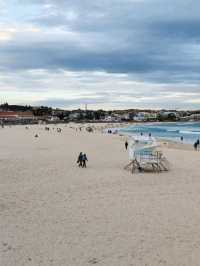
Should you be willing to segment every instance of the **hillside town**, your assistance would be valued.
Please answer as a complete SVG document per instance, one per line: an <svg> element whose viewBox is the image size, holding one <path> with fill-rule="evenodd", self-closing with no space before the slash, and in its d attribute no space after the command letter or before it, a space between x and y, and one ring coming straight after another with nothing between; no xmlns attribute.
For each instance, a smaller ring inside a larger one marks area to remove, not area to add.
<svg viewBox="0 0 200 266"><path fill-rule="evenodd" d="M200 121L200 110L193 111L189 111L165 110L141 110L137 109L119 110L112 110L108 111L102 110L89 110L85 109L69 110L56 109L49 107L42 106L36 107L29 106L11 105L7 103L0 105L0 119L1 123L27 124L28 123L36 124L42 122L50 123L83 122L113 122L111 123L120 122L162 122L167 121L171 122L176 121Z"/></svg>

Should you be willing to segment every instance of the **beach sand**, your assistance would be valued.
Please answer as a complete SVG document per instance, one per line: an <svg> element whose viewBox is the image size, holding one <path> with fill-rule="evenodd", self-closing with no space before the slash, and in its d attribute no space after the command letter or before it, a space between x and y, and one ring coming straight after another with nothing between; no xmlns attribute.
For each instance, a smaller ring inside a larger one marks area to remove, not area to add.
<svg viewBox="0 0 200 266"><path fill-rule="evenodd" d="M200 153L189 149L181 149L176 146L163 144L163 150L171 165L170 171L161 173L137 173L133 174L123 169L128 162L128 155L124 147L124 138L116 135L101 134L101 130L95 133L79 132L74 129L61 125L62 133L57 133L56 130L44 131L44 126L38 125L26 130L25 126L7 127L0 130L0 266L75 266L100 265L113 266L152 266L163 265L196 266L200 265L200 176L199 172L200 158ZM76 160L80 151L87 153L88 161L88 169L81 169L77 167ZM37 132L40 138L33 138Z"/></svg>

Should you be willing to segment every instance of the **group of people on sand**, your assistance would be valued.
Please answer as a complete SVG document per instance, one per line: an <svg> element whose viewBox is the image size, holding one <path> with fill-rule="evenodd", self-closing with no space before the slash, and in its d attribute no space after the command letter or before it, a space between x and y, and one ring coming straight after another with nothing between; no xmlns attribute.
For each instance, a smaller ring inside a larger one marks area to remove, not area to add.
<svg viewBox="0 0 200 266"><path fill-rule="evenodd" d="M86 161L88 161L87 156L85 153L80 152L79 156L78 157L77 162L79 167L86 168Z"/></svg>

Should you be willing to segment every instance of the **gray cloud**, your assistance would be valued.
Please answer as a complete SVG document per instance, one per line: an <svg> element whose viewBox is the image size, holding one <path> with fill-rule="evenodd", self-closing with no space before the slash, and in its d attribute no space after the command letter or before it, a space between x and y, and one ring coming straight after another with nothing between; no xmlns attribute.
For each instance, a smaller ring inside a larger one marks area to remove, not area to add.
<svg viewBox="0 0 200 266"><path fill-rule="evenodd" d="M112 88L112 96L116 104L128 105L127 97L140 98L143 103L148 102L149 97L159 96L168 93L176 95L181 92L192 92L199 93L199 74L200 62L199 27L200 21L198 12L200 5L199 1L190 1L170 0L164 5L162 0L112 0L108 1L102 0L90 1L72 0L37 0L18 0L15 17L11 11L13 5L8 5L6 16L2 18L3 23L0 27L0 70L3 75L8 76L15 72L16 90L20 85L21 90L34 91L52 91L52 83L56 91L59 89L50 78L50 73L66 71L79 73L76 85L73 80L73 89L77 90L77 94L83 93L87 86L100 96L110 83L102 85L103 81L96 77L94 78L92 73L96 71L104 73L116 74L113 78L114 85L118 79L117 75L123 73L128 75L128 82L132 82L132 92L122 78L121 89L117 86ZM27 70L42 70L46 70L45 75L36 79L34 75L27 75ZM9 33L12 37L1 42L1 31ZM122 95L122 101L118 102L115 93L119 96L122 90L129 90ZM188 103L180 103L184 96L180 98L175 96L175 101L181 106ZM139 81L142 85L139 92L134 82ZM85 77L79 72L91 74ZM92 100L100 104L96 98ZM152 91L154 85L155 95ZM64 102L70 104L71 100ZM77 101L82 99L77 96ZM65 76L63 80L67 81ZM20 77L17 78L18 72ZM24 16L20 16L23 12Z"/></svg>

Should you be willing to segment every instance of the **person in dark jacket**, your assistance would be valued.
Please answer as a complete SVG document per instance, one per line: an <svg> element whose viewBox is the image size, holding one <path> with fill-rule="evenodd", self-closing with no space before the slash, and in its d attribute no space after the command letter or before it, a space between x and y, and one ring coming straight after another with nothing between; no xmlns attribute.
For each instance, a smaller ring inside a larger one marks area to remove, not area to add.
<svg viewBox="0 0 200 266"><path fill-rule="evenodd" d="M126 151L128 147L128 142L126 140L125 145Z"/></svg>
<svg viewBox="0 0 200 266"><path fill-rule="evenodd" d="M200 144L200 140L198 138L196 142L197 144L198 147Z"/></svg>
<svg viewBox="0 0 200 266"><path fill-rule="evenodd" d="M193 145L195 150L197 151L198 145L196 141L194 144L195 145Z"/></svg>
<svg viewBox="0 0 200 266"><path fill-rule="evenodd" d="M83 155L81 151L80 154L79 154L77 162L79 167L82 167L83 161Z"/></svg>
<svg viewBox="0 0 200 266"><path fill-rule="evenodd" d="M82 168L86 168L86 161L88 161L86 154L83 154L82 159Z"/></svg>

